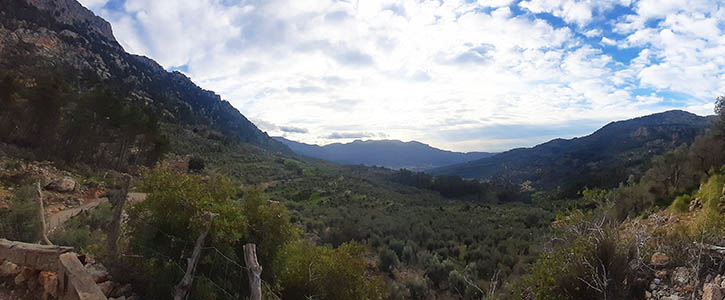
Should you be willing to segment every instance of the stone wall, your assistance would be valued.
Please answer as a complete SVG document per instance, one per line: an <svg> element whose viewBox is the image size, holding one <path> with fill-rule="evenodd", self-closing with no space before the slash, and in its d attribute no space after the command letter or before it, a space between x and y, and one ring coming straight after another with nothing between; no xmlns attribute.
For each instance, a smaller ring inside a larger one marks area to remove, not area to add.
<svg viewBox="0 0 725 300"><path fill-rule="evenodd" d="M10 241L0 238L0 278L12 276L16 285L26 285L29 289L42 291L43 299L84 300L108 300L91 275L78 258L77 254L73 253L72 248L66 247L41 245Z"/></svg>

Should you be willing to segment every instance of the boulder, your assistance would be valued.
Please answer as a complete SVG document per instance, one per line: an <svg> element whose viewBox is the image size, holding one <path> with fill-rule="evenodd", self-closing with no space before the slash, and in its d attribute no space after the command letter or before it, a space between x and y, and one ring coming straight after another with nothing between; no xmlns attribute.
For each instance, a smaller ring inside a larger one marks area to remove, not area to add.
<svg viewBox="0 0 725 300"><path fill-rule="evenodd" d="M67 192L71 192L75 190L76 184L75 180L69 177L62 177L62 178L54 180L47 185L46 185L45 189L50 191L54 191L63 193Z"/></svg>
<svg viewBox="0 0 725 300"><path fill-rule="evenodd" d="M0 277L14 276L21 272L23 270L15 264L9 261L4 261L0 266Z"/></svg>
<svg viewBox="0 0 725 300"><path fill-rule="evenodd" d="M95 282L98 283L104 282L110 280L110 277L108 272L105 267L101 264L97 263L92 263L94 264L90 264L86 265L86 270L87 268L88 272Z"/></svg>
<svg viewBox="0 0 725 300"><path fill-rule="evenodd" d="M128 284L121 286L121 287L114 290L111 296L118 298L123 297L124 297L125 300L125 296L130 296L133 292L132 286L129 284Z"/></svg>
<svg viewBox="0 0 725 300"><path fill-rule="evenodd" d="M702 208L702 200L699 198L694 198L690 203L689 207L689 211L693 211L698 210Z"/></svg>
<svg viewBox="0 0 725 300"><path fill-rule="evenodd" d="M43 299L52 299L57 298L58 294L58 279L56 274L52 272L43 271L38 274L38 281L41 286L43 290Z"/></svg>
<svg viewBox="0 0 725 300"><path fill-rule="evenodd" d="M34 270L26 268L22 268L22 271L18 273L14 279L14 283L17 285L20 285L31 279L35 279L37 275L38 272Z"/></svg>
<svg viewBox="0 0 725 300"><path fill-rule="evenodd" d="M110 281L106 281L97 285L100 287L103 294L107 296L107 297L110 296L113 291L115 286L114 282Z"/></svg>
<svg viewBox="0 0 725 300"><path fill-rule="evenodd" d="M723 298L722 292L720 288L714 284L710 283L704 285L702 300L722 300Z"/></svg>
<svg viewBox="0 0 725 300"><path fill-rule="evenodd" d="M662 266L666 265L669 261L669 257L665 254L661 252L657 252L652 255L651 260L651 265L658 266Z"/></svg>

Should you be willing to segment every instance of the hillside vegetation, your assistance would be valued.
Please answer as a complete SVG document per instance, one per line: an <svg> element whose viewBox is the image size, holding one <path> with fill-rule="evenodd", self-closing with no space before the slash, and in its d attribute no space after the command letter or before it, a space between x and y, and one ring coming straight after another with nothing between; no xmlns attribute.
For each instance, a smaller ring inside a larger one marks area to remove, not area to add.
<svg viewBox="0 0 725 300"><path fill-rule="evenodd" d="M586 186L614 187L620 182L625 181L629 175L639 176L644 172L651 158L683 144L689 144L709 127L712 121L712 117L702 117L683 111L670 111L637 118L610 123L588 136L566 140L558 139L530 148L523 148L507 151L491 157L456 165L443 167L428 171L434 175L456 175L461 177L486 179L495 178L517 184L530 181L534 188L542 190L563 189L570 197Z"/></svg>
<svg viewBox="0 0 725 300"><path fill-rule="evenodd" d="M71 218L48 234L54 244L72 246L94 265L103 264L113 279L143 299L170 299L196 248L199 252L189 299L245 299L250 293L243 245L256 244L265 299L639 299L701 296L702 291L722 282L722 254L711 250L725 245L723 186L725 182L725 98L717 98L715 118L702 118L678 110L610 124L589 136L571 140L557 140L529 149L518 149L466 164L440 169L431 174L358 165L342 165L295 154L279 141L274 141L214 93L200 89L180 73L168 73L152 60L127 54L114 40L108 24L72 0L0 0L0 237L37 243L42 237L40 219L99 200L97 207ZM122 206L129 190L147 196ZM5 285L26 289L12 278L0 276Z"/></svg>

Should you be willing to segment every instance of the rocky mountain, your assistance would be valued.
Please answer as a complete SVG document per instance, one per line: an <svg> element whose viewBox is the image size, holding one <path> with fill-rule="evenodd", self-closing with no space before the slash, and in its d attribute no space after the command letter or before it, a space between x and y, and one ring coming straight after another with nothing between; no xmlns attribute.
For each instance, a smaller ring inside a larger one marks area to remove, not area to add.
<svg viewBox="0 0 725 300"><path fill-rule="evenodd" d="M570 188L575 191L586 185L607 187L615 185L627 179L628 175L638 175L644 170L652 156L664 153L684 143L690 143L710 125L714 117L701 117L685 111L674 110L623 121L612 122L588 136L570 139L557 139L529 148L513 149L494 156L473 161L434 169L429 171L432 175L456 175L468 178L477 178L481 179L496 178L516 184L531 181L534 187L539 189Z"/></svg>
<svg viewBox="0 0 725 300"><path fill-rule="evenodd" d="M56 79L63 82L73 93L101 88L109 93L121 97L126 105L134 105L142 111L151 112L167 123L182 125L188 128L202 128L223 137L252 144L276 152L292 153L288 148L262 132L229 103L213 92L202 89L180 72L168 72L152 59L127 53L115 39L110 24L74 0L0 0L0 70L10 73L11 78L25 87L30 87L42 77L51 74L59 74ZM64 108L73 106L62 103Z"/></svg>
<svg viewBox="0 0 725 300"><path fill-rule="evenodd" d="M288 146L294 152L298 154L344 164L361 164L371 166L382 166L395 169L423 170L448 165L489 157L495 154L484 152L474 152L464 153L441 150L416 141L406 142L395 140L371 140L365 141L359 140L349 143L336 143L323 146L305 144L289 140L282 137L273 137Z"/></svg>

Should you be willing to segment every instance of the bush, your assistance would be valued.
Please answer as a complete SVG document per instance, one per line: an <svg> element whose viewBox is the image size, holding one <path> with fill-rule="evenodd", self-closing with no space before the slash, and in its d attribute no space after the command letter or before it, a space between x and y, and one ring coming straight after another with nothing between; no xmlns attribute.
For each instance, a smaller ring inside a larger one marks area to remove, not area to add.
<svg viewBox="0 0 725 300"><path fill-rule="evenodd" d="M609 213L613 207L609 204L588 213L579 212L572 215L567 222L562 222L557 225L559 240L564 242L561 246L541 257L533 266L530 274L525 275L513 290L525 299L637 299L644 297L646 282L639 280L640 276L643 256L639 255L641 243L633 235L621 234L616 221Z"/></svg>
<svg viewBox="0 0 725 300"><path fill-rule="evenodd" d="M725 175L718 175L720 174L711 176L705 183L703 183L698 191L695 196L696 198L700 198L703 204L703 208L711 209L716 210L720 202L720 199L723 194L723 187L725 184Z"/></svg>
<svg viewBox="0 0 725 300"><path fill-rule="evenodd" d="M193 157L189 160L188 165L188 170L191 172L198 172L196 173L203 171L205 167L205 162L202 158L198 157Z"/></svg>
<svg viewBox="0 0 725 300"><path fill-rule="evenodd" d="M346 243L337 248L315 246L307 241L301 240L287 245L282 249L280 258L283 262L277 265L283 267L278 272L280 276L280 284L283 288L282 293L282 299L308 299L312 297L319 299L384 299L382 278L369 270L367 263L362 257L365 252L363 247L356 243Z"/></svg>
<svg viewBox="0 0 725 300"><path fill-rule="evenodd" d="M111 203L103 203L92 210L83 212L76 216L65 222L61 228L55 230L49 238L54 244L73 247L78 251L83 252L87 251L95 244L97 249L101 249L106 245L102 243L105 238L104 231L112 219Z"/></svg>
<svg viewBox="0 0 725 300"><path fill-rule="evenodd" d="M673 202L670 206L670 209L676 212L687 212L689 209L689 205L693 198L689 195L688 194L684 194L679 196L675 198Z"/></svg>
<svg viewBox="0 0 725 300"><path fill-rule="evenodd" d="M11 207L10 211L0 213L0 237L11 240L27 242L37 242L40 238L40 223L37 200L36 191L33 186L26 186L17 190L10 199Z"/></svg>
<svg viewBox="0 0 725 300"><path fill-rule="evenodd" d="M385 272L392 272L392 271L399 263L399 259L396 253L392 250L388 248L383 249L385 250L380 251L380 269Z"/></svg>

